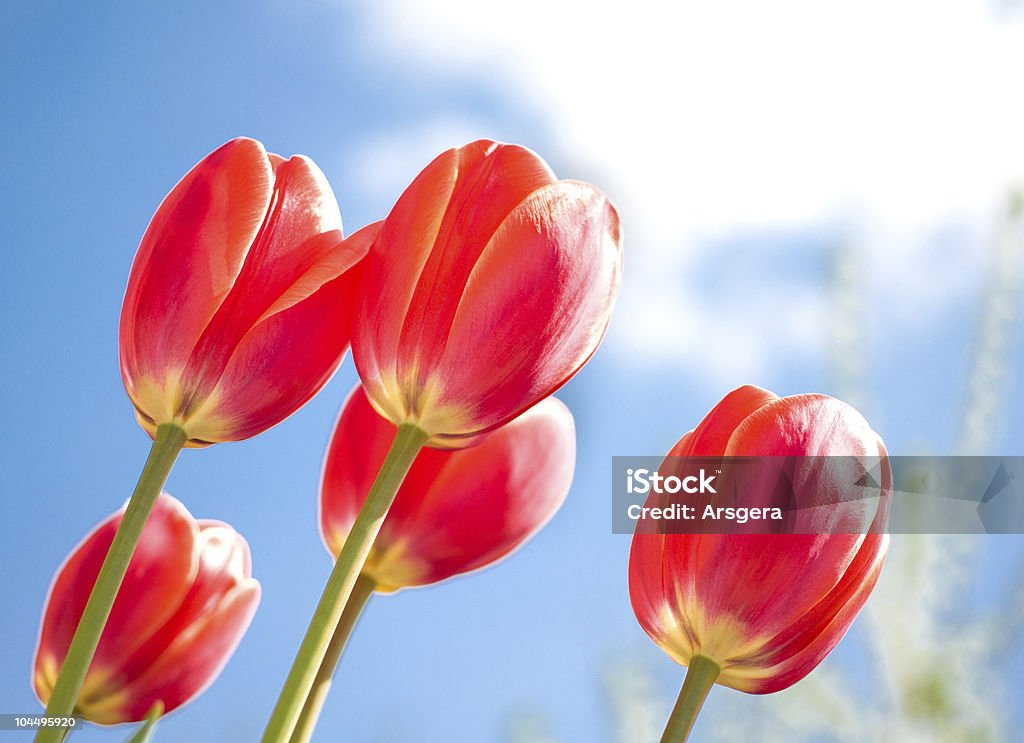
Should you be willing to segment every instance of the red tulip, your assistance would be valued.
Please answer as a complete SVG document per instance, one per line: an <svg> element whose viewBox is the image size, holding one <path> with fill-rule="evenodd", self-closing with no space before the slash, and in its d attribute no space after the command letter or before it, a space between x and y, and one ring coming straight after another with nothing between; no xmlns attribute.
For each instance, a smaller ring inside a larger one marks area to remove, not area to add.
<svg viewBox="0 0 1024 743"><path fill-rule="evenodd" d="M341 361L349 342L355 287L350 269L366 253L368 242L358 238L342 242L341 219L332 190L315 164L301 155L286 159L266 152L258 141L241 138L228 142L201 160L165 197L147 229L133 263L121 315L120 354L122 376L140 423L152 436L160 423L175 423L185 429L190 447L248 438L276 424L303 405L324 385Z"/></svg>
<svg viewBox="0 0 1024 743"><path fill-rule="evenodd" d="M372 405L394 424L413 423L432 436L429 445L464 446L474 436L501 426L559 388L587 362L603 337L619 287L621 267L620 229L617 213L601 191L580 181L558 180L540 158L522 147L483 140L442 153L417 176L385 219L363 267L359 318L353 334L353 358Z"/></svg>
<svg viewBox="0 0 1024 743"><path fill-rule="evenodd" d="M750 693L771 693L792 685L816 667L844 636L877 581L888 545L888 535L883 533L891 480L884 444L855 409L823 394L782 398L750 385L729 393L697 426L676 444L669 456L725 456L862 457L865 461L882 459L881 496L861 533L843 533L836 520L859 515L869 502L849 491L855 482L842 467L834 477L811 460L793 481L795 504L820 503L819 492L830 491L830 503L845 489L852 496L833 510L833 521L817 533L781 534L663 534L635 532L628 566L632 608L645 631L674 661L687 666L696 655L706 657L721 667L717 682Z"/></svg>
<svg viewBox="0 0 1024 743"><path fill-rule="evenodd" d="M242 637L255 612L261 594L258 582L252 578L249 545L229 526L218 521L195 520L179 501L162 493L153 510L118 594L76 705L76 711L90 721L102 724L140 721L157 700L169 712L195 697L215 679ZM86 602L124 511L112 515L92 531L60 567L48 595L35 660L34 687L42 702L47 702Z"/></svg>
<svg viewBox="0 0 1024 743"><path fill-rule="evenodd" d="M552 517L564 500L572 480L575 455L575 429L570 411L556 398L548 398L514 420L484 437L476 446L455 451L423 450L406 476L361 572L374 580L379 592L429 584L491 564L520 546ZM342 410L327 452L321 487L320 514L322 535L330 552L337 557L395 433L395 426L373 411L361 386L352 391Z"/></svg>

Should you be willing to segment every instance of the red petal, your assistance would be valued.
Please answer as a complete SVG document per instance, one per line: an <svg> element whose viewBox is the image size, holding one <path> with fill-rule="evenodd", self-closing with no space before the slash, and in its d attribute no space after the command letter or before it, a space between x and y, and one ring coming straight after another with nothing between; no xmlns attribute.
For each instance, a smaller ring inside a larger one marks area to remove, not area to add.
<svg viewBox="0 0 1024 743"><path fill-rule="evenodd" d="M771 693L784 689L800 680L818 665L846 634L877 582L887 550L889 538L887 534L870 534L865 537L857 556L837 586L814 606L781 633L765 643L766 655L747 661L760 669L749 679L740 677L739 683L732 683L728 677L722 683L753 693Z"/></svg>
<svg viewBox="0 0 1024 743"><path fill-rule="evenodd" d="M185 633L207 613L216 610L227 594L251 581L251 559L248 544L234 529L222 523L206 521L201 524L195 547L198 558L198 567L193 583L174 614L166 623L154 629L148 641L134 652L129 660L124 663L122 676L127 684L145 672L176 640L179 635Z"/></svg>
<svg viewBox="0 0 1024 743"><path fill-rule="evenodd" d="M213 389L245 336L260 323L299 304L357 263L365 253L356 242L343 243L337 204L324 176L313 163L304 157L296 156L276 168L274 191L266 218L248 253L233 287L197 342L181 378L182 396L178 412L185 420L201 406ZM346 344L340 340L335 349L339 358ZM334 340L328 337L321 344Z"/></svg>
<svg viewBox="0 0 1024 743"><path fill-rule="evenodd" d="M521 416L490 433L477 446L453 452L426 490L403 487L399 497L414 506L389 526L392 540L402 540L404 553L425 568L422 574L405 585L426 585L491 564L520 546L551 518L564 501L572 480L575 458L575 435L571 412L556 398L547 398ZM401 585L402 576L395 576L394 584Z"/></svg>
<svg viewBox="0 0 1024 743"><path fill-rule="evenodd" d="M780 398L768 391L752 385L745 385L730 392L707 414L697 427L674 446L667 456L718 456L724 454L730 438L738 425L746 418L765 405ZM682 446L685 439L689 443L687 447Z"/></svg>
<svg viewBox="0 0 1024 743"><path fill-rule="evenodd" d="M477 446L453 452L423 450L403 484L375 542L368 570L385 590L432 583L485 566L509 553L532 535L553 515L567 494L572 477L575 452L575 438L571 414L560 401L550 398L484 438ZM321 523L326 544L335 555L342 545L394 435L395 427L374 412L358 386L345 404L327 455L321 494Z"/></svg>
<svg viewBox="0 0 1024 743"><path fill-rule="evenodd" d="M161 385L168 373L183 369L196 343L233 284L245 256L264 219L271 198L273 174L267 154L259 142L242 138L230 141L203 159L175 186L161 204L146 231L132 266L121 315L120 344L122 376L136 405L154 406L157 402L137 399L136 388L146 379ZM146 410L151 416L163 411Z"/></svg>
<svg viewBox="0 0 1024 743"><path fill-rule="evenodd" d="M362 381L375 404L394 423L404 422L408 414L397 388L397 368L401 330L420 274L427 260L457 180L458 151L453 149L442 153L421 172L403 194L382 225L379 235L362 265L363 289L352 341L354 361Z"/></svg>
<svg viewBox="0 0 1024 743"><path fill-rule="evenodd" d="M397 427L373 410L362 385L357 384L347 397L335 426L325 460L321 483L320 514L322 536L331 554L338 555L394 438ZM410 510L415 508L418 499L403 498L401 493L407 490L423 492L433 480L450 455L446 452L424 449L417 457L405 479L403 485L375 542L377 552L393 545L392 523L406 519Z"/></svg>
<svg viewBox="0 0 1024 743"><path fill-rule="evenodd" d="M492 237L511 212L536 190L555 182L554 176L542 160L524 148L494 143L484 140L458 150L457 180L426 262L421 272L403 326L397 375L414 389L421 389L427 382L442 353L461 299L476 265Z"/></svg>
<svg viewBox="0 0 1024 743"><path fill-rule="evenodd" d="M213 682L230 658L252 620L260 599L260 585L251 578L230 591L214 607L197 617L196 621L179 633L164 651L143 673L127 685L124 705L116 710L111 710L109 719L96 721L108 723L140 720L157 700L162 701L166 711L174 710L199 694Z"/></svg>
<svg viewBox="0 0 1024 743"><path fill-rule="evenodd" d="M498 427L555 391L580 369L595 351L606 329L619 285L621 258L618 215L602 193L590 185L572 181L562 181L537 191L515 209L501 225L478 260L463 293L442 358L433 371L431 386L436 388L432 410L424 411L419 425L442 440L475 435Z"/></svg>
<svg viewBox="0 0 1024 743"><path fill-rule="evenodd" d="M482 140L442 154L420 173L389 214L367 268L366 287L358 334L354 341L354 357L361 377L375 403L394 423L417 419L422 403L423 389L442 352L460 300L474 267L500 223L532 192L556 180L542 160L524 148Z"/></svg>
<svg viewBox="0 0 1024 743"><path fill-rule="evenodd" d="M671 595L666 589L664 579L664 563L663 554L666 535L658 533L644 533L637 531L632 537L628 565L628 582L630 601L635 615L642 628L658 643L662 643L663 629L661 625L661 618L667 595Z"/></svg>
<svg viewBox="0 0 1024 743"><path fill-rule="evenodd" d="M240 440L253 436L282 421L311 399L329 380L344 358L352 328L352 310L358 285L357 272L350 271L328 283L304 301L264 320L242 340L220 378L207 406L198 411L188 429L191 437L207 442Z"/></svg>
<svg viewBox="0 0 1024 743"><path fill-rule="evenodd" d="M149 517L114 604L90 669L113 677L114 686L130 654L149 639L155 631L178 610L192 583L197 568L193 547L199 528L182 504L170 496L162 493ZM36 659L37 672L44 661L59 669L122 515L121 510L103 522L73 551L58 572L47 600ZM48 697L50 689L36 688L41 697Z"/></svg>

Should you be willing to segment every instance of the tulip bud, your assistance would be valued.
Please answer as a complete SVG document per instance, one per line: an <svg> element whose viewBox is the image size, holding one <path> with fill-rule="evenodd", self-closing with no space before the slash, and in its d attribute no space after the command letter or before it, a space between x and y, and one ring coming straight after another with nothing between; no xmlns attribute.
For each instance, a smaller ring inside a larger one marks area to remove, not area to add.
<svg viewBox="0 0 1024 743"><path fill-rule="evenodd" d="M162 702L165 711L174 710L200 693L215 679L240 641L255 612L260 596L260 584L251 577L250 553L246 541L229 526L218 521L195 520L178 500L163 493L154 507L122 583L74 709L92 723L109 724L140 721L157 701ZM35 693L46 704L103 560L123 515L123 510L112 515L94 529L70 555L58 571L47 598L34 666Z"/></svg>
<svg viewBox="0 0 1024 743"><path fill-rule="evenodd" d="M393 591L402 587L427 585L489 565L513 551L535 533L553 516L567 495L573 475L575 455L575 432L571 412L556 398L548 398L514 420L484 436L476 446L455 451L423 450L406 476L361 572L373 580L377 591ZM373 411L361 386L357 386L346 401L328 448L321 485L320 514L322 536L330 552L337 557L396 431L394 425Z"/></svg>
<svg viewBox="0 0 1024 743"><path fill-rule="evenodd" d="M634 532L629 563L629 585L632 607L642 628L675 661L688 667L697 655L711 660L721 669L716 682L749 693L773 693L796 683L818 665L846 633L876 583L888 546L888 535L883 533L892 481L884 443L854 408L827 396L811 394L782 398L750 385L731 392L671 450L670 457L777 456L802 457L858 457L881 462L880 496L862 533L842 533L844 529L822 529L817 533L767 534L666 534ZM842 513L831 522L847 524L845 509L858 516L866 501L851 490L856 486L847 469L817 468L811 476L794 476L791 497L796 506L820 504L819 492L829 491L829 501Z"/></svg>
<svg viewBox="0 0 1024 743"><path fill-rule="evenodd" d="M319 391L339 365L349 342L355 286L350 269L367 252L368 240L342 240L340 212L330 187L316 164L301 155L286 159L266 152L258 141L241 138L228 142L201 160L167 195L147 228L132 266L121 315L120 358L122 376L140 423L152 436L159 424L174 423L185 429L190 447L251 437L282 421Z"/></svg>
<svg viewBox="0 0 1024 743"><path fill-rule="evenodd" d="M619 287L622 260L618 214L597 188L578 181L558 180L540 158L522 147L481 140L440 154L407 188L383 223L362 269L358 321L353 336L353 358L371 404L394 424L414 424L431 436L428 446L467 446L473 437L502 425L557 390L585 364L602 340Z"/></svg>

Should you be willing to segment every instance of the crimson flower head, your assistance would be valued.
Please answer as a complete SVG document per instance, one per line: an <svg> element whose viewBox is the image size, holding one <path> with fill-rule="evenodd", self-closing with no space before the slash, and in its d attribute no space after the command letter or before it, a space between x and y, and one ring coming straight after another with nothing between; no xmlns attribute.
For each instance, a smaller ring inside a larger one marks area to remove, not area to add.
<svg viewBox="0 0 1024 743"><path fill-rule="evenodd" d="M604 335L619 288L622 258L618 214L603 193L587 183L558 179L539 157L521 146L482 140L442 153L417 176L382 223L361 270L360 307L353 337L353 358L371 405L394 424L413 423L431 436L428 446L456 448L467 445L475 436L504 424L558 389L589 360Z"/></svg>
<svg viewBox="0 0 1024 743"><path fill-rule="evenodd" d="M230 657L252 619L260 597L260 585L251 576L250 552L246 541L228 525L217 521L195 520L179 501L163 493L154 507L129 566L75 706L76 713L99 725L140 721L158 700L168 712L184 704L212 683ZM34 665L34 688L44 705L49 698L87 600L124 512L120 510L101 523L75 548L58 571L47 598Z"/></svg>
<svg viewBox="0 0 1024 743"><path fill-rule="evenodd" d="M166 196L146 230L132 266L120 319L120 361L122 376L139 421L152 436L159 424L174 423L186 430L188 447L249 438L276 424L307 402L327 381L341 361L349 343L355 286L350 269L364 256L368 245L360 240L342 241L342 223L336 200L323 174L310 159L298 155L288 159L269 153L255 140L239 137L201 159Z"/></svg>
<svg viewBox="0 0 1024 743"><path fill-rule="evenodd" d="M373 580L377 591L393 591L403 587L427 585L492 564L522 544L551 518L567 496L573 475L575 456L575 431L571 412L556 398L546 399L519 417L483 437L476 446L453 451L421 450L399 491L361 572ZM322 534L329 551L337 557L395 434L395 426L373 411L361 386L357 386L346 401L328 448L321 485L320 514Z"/></svg>
<svg viewBox="0 0 1024 743"><path fill-rule="evenodd" d="M792 498L797 506L821 504L823 492L834 506L818 533L757 534L715 533L662 534L635 530L629 561L629 588L633 609L642 628L675 661L688 666L696 655L712 660L721 670L716 682L749 693L771 693L792 685L812 671L844 636L877 581L889 543L884 528L892 479L884 445L862 416L850 406L824 395L808 394L784 398L748 385L730 393L669 452L673 457L732 457L761 456L810 457L792 479ZM880 497L864 520L865 499L858 493L849 469L821 467L823 457L861 458L881 464ZM776 479L769 483L749 482L754 499L776 488ZM835 526L851 520L864 524L863 533ZM819 517L824 509L807 509Z"/></svg>

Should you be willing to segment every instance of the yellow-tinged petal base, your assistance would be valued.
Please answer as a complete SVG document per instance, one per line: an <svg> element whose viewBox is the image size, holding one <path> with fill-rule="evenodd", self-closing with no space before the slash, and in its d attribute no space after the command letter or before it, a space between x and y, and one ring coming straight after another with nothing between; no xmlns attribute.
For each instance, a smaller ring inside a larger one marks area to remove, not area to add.
<svg viewBox="0 0 1024 743"><path fill-rule="evenodd" d="M136 411L136 418L140 425L151 437L155 437L157 428L166 423L172 423L185 430L187 437L185 448L203 448L222 440L217 432L231 431L231 420L225 417L215 415L212 411L217 409L220 395L216 389L186 417L177 413L179 399L181 370L167 372L163 382L147 377L139 379L129 393Z"/></svg>
<svg viewBox="0 0 1024 743"><path fill-rule="evenodd" d="M703 656L717 663L721 670L716 683L743 691L748 691L750 687L749 681L770 675L770 668L747 664L747 659L756 657L764 646L772 639L770 635L752 635L749 626L725 614L709 619L697 602L687 603L682 602L677 606L663 605L659 613L659 644L671 658L681 665L688 666L694 656Z"/></svg>

